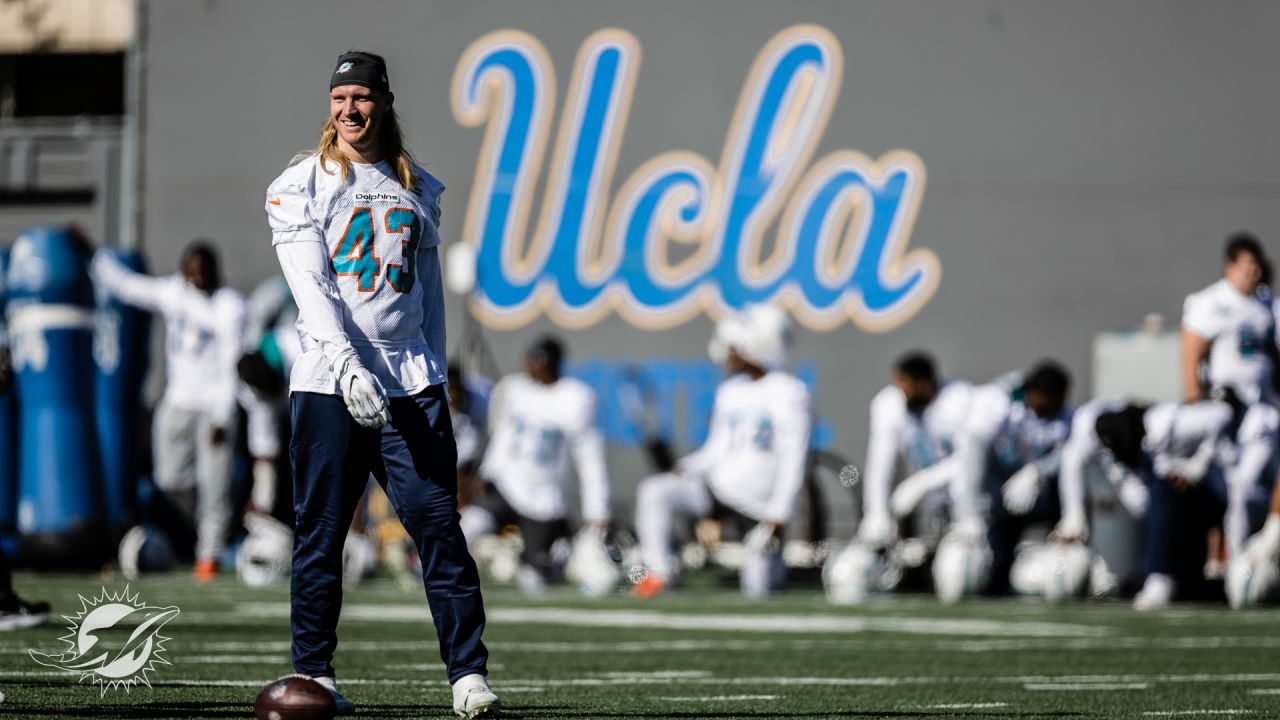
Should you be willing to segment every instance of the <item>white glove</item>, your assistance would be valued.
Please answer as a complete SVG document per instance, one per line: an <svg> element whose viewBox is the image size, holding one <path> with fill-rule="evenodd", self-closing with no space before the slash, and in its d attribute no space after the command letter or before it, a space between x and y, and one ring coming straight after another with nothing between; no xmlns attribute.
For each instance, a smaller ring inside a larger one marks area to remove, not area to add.
<svg viewBox="0 0 1280 720"><path fill-rule="evenodd" d="M958 521L953 524L946 534L948 537L952 537L963 540L969 543L975 543L979 541L985 541L987 534L987 524L980 518L974 517Z"/></svg>
<svg viewBox="0 0 1280 720"><path fill-rule="evenodd" d="M1157 475L1163 478L1179 477L1189 484L1196 484L1202 479L1209 469L1209 459L1198 454L1189 458L1174 458L1160 453L1153 461L1153 469Z"/></svg>
<svg viewBox="0 0 1280 720"><path fill-rule="evenodd" d="M339 360L335 369L335 374L339 380L339 386L346 404L350 413L357 423L366 428L379 429L390 421L385 392L375 377L366 370L355 355L351 354Z"/></svg>
<svg viewBox="0 0 1280 720"><path fill-rule="evenodd" d="M892 518L886 513L873 512L864 515L859 525L858 538L867 545L877 549L887 547L892 541L896 533L896 525Z"/></svg>
<svg viewBox="0 0 1280 720"><path fill-rule="evenodd" d="M1024 515L1032 509L1040 492L1040 473L1034 464L1028 463L1010 477L1004 484L1002 489L1003 503L1007 511L1014 515Z"/></svg>
<svg viewBox="0 0 1280 720"><path fill-rule="evenodd" d="M1244 555L1249 558L1258 561L1268 561L1280 556L1280 515L1272 514L1267 519L1262 529L1248 540L1245 546Z"/></svg>
<svg viewBox="0 0 1280 720"><path fill-rule="evenodd" d="M1130 475L1123 479L1116 488L1117 494L1121 504L1133 517L1138 518L1145 516L1150 500L1149 490L1144 482L1136 476Z"/></svg>
<svg viewBox="0 0 1280 720"><path fill-rule="evenodd" d="M1087 521L1084 515L1078 512L1066 512L1051 533L1051 537L1061 541L1084 541L1088 535Z"/></svg>
<svg viewBox="0 0 1280 720"><path fill-rule="evenodd" d="M253 483L251 493L251 503L258 512L270 514L275 503L277 479L277 475L274 461L267 459L256 459L252 467Z"/></svg>

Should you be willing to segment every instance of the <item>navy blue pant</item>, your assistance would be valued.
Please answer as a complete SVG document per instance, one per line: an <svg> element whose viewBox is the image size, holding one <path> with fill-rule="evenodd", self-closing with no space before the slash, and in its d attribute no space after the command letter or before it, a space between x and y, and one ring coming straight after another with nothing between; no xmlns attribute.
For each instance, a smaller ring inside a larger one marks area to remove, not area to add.
<svg viewBox="0 0 1280 720"><path fill-rule="evenodd" d="M1178 585L1179 595L1187 599L1197 599L1205 593L1203 569L1206 558L1206 536L1209 529L1220 525L1226 508L1226 483L1214 480L1216 475L1212 473L1198 484L1179 490L1167 479L1154 477L1149 484L1151 493L1146 522L1145 570L1149 573L1160 573L1172 576Z"/></svg>
<svg viewBox="0 0 1280 720"><path fill-rule="evenodd" d="M337 643L336 631L342 602L342 552L353 515L371 473L383 488L419 552L427 598L450 682L472 673L486 674L487 651L481 639L485 618L477 570L459 526L457 508L456 448L443 385L434 385L416 396L389 399L390 423L379 431L357 426L340 396L300 392L290 396L293 432L290 449L294 472L295 534L291 586L292 655L295 671L309 676L333 676L332 660Z"/></svg>

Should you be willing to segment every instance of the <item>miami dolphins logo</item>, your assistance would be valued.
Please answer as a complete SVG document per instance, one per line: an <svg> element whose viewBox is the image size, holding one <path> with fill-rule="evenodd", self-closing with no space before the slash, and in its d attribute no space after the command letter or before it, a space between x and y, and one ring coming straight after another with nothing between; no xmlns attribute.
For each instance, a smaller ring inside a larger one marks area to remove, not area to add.
<svg viewBox="0 0 1280 720"><path fill-rule="evenodd" d="M99 596L91 600L81 596L82 609L76 616L64 616L69 622L68 633L61 638L69 647L60 654L48 654L30 650L30 656L40 664L80 675L80 680L101 685L103 696L110 689L122 687L128 691L135 685L142 684L150 687L148 674L160 664L172 664L162 656L165 650L164 643L172 638L159 634L164 625L179 615L178 607L151 607L140 601L136 592L131 595L127 586L121 593L111 594L104 588Z"/></svg>

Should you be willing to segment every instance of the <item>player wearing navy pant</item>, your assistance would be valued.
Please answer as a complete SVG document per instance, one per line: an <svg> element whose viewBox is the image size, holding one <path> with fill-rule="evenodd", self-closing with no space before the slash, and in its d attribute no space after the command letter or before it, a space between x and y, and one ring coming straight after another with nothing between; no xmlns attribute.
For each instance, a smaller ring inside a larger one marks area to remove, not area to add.
<svg viewBox="0 0 1280 720"><path fill-rule="evenodd" d="M456 447L446 401L444 298L438 249L442 183L417 165L404 147L383 58L369 53L351 52L340 56L330 78L329 113L317 150L299 155L269 187L265 204L277 257L298 309L297 326L302 349L290 372L295 510L292 599L293 659L298 672L313 677L333 694L340 713L354 708L338 691L332 665L342 598L342 550L356 504L370 474L381 483L421 555L426 593L451 684L455 713L468 718L496 715L501 705L486 681L487 652L481 640L485 620L476 567L467 550L457 511Z"/></svg>
<svg viewBox="0 0 1280 720"><path fill-rule="evenodd" d="M293 661L297 672L314 676L333 676L331 662L337 642L336 628L342 597L342 547L355 510L370 474L384 487L420 554L428 604L440 639L440 649L451 683L470 674L485 674L486 651L480 637L485 623L476 567L457 522L456 450L443 386L435 385L413 397L389 399L390 422L380 430L363 429L350 418L341 397L311 393L295 393L291 399L292 436L291 453L295 476L295 509L297 516L292 584Z"/></svg>

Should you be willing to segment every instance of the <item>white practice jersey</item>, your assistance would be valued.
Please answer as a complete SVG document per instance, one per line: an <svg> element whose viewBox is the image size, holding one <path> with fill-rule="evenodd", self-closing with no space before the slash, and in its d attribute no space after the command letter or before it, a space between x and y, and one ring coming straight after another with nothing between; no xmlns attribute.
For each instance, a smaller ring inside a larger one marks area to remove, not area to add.
<svg viewBox="0 0 1280 720"><path fill-rule="evenodd" d="M1143 415L1144 435L1142 448L1157 466L1164 460L1184 459L1199 455L1214 456L1231 422L1232 410L1226 403L1205 401L1193 404L1161 403L1150 406ZM1096 431L1097 420L1102 414L1123 410L1127 403L1117 399L1096 399L1081 406L1074 415L1071 433L1063 448L1059 480L1063 515L1075 514L1083 518L1085 511L1085 472L1090 463L1099 462L1113 485L1132 473L1131 469L1121 467L1105 449Z"/></svg>
<svg viewBox="0 0 1280 720"><path fill-rule="evenodd" d="M998 385L984 385L974 390L970 414L970 431L974 433L986 449L986 465L988 470L1003 477L1008 477L1028 464L1035 463L1042 477L1057 474L1059 451L1070 432L1072 412L1068 407L1053 417L1040 417L1006 388Z"/></svg>
<svg viewBox="0 0 1280 720"><path fill-rule="evenodd" d="M1275 320L1271 308L1258 297L1241 295L1224 278L1205 289L1188 296L1185 301L1182 322L1182 327L1209 341L1208 378L1211 386L1232 386L1245 402L1252 403L1271 396L1270 380L1273 369L1269 351L1275 340Z"/></svg>
<svg viewBox="0 0 1280 720"><path fill-rule="evenodd" d="M494 406L490 411L495 427L481 469L481 475L494 484L507 502L521 515L539 521L557 520L568 515L566 496L571 475L571 464L576 464L580 482L583 519L591 523L609 520L609 487L606 469L604 440L597 425L596 396L589 386L575 379L563 378L550 385L540 384L522 373L506 377L494 391Z"/></svg>
<svg viewBox="0 0 1280 720"><path fill-rule="evenodd" d="M717 389L708 436L702 448L678 462L681 472L704 477L716 498L733 509L757 520L784 523L790 519L804 479L811 422L810 395L802 381L786 372L774 370L755 381L744 374L737 374L723 381Z"/></svg>
<svg viewBox="0 0 1280 720"><path fill-rule="evenodd" d="M304 350L291 371L291 390L334 394L339 392L331 367L334 359L353 349L363 365L380 381L389 396L409 396L445 380L444 303L438 256L441 182L419 168L415 168L419 181L415 191L401 187L389 162L370 164L351 163L350 179L344 179L338 167L322 167L318 155L311 155L288 168L268 189L266 207L280 264L298 305L298 330ZM313 248L297 247L317 243L323 248L323 262Z"/></svg>
<svg viewBox="0 0 1280 720"><path fill-rule="evenodd" d="M223 286L210 295L197 289L180 274L158 277L138 273L122 264L108 253L95 253L92 263L93 278L97 286L126 303L161 315L165 323L166 385L162 402L170 406L209 414L215 423L224 426L234 419L239 381L236 367L240 354L245 318L245 300L233 289Z"/></svg>
<svg viewBox="0 0 1280 720"><path fill-rule="evenodd" d="M974 387L970 382L952 380L944 382L935 398L920 415L908 411L905 394L895 385L886 386L873 398L870 408L870 430L864 474L864 513L889 516L889 497L900 463L905 476L930 467L951 455L958 437L968 422Z"/></svg>

